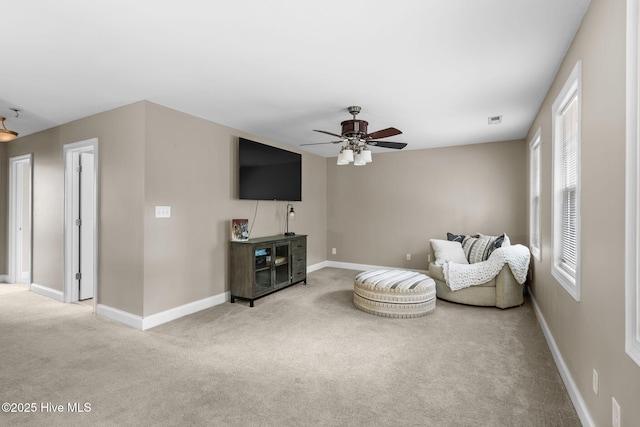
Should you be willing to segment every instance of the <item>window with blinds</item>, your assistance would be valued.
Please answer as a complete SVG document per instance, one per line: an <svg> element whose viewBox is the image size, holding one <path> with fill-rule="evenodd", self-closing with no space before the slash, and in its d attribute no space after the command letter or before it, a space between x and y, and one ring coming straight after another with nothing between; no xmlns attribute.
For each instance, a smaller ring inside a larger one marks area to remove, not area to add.
<svg viewBox="0 0 640 427"><path fill-rule="evenodd" d="M625 194L626 198L625 227L626 232L625 247L625 262L626 266L625 277L625 351L640 367L640 214L640 68L640 0L627 0L627 47L626 58L627 66L626 91L627 120L626 139L626 185Z"/></svg>
<svg viewBox="0 0 640 427"><path fill-rule="evenodd" d="M540 238L540 184L541 174L540 170L541 166L541 130L539 127L530 143L530 218L530 248L533 256L540 260L540 249L541 245Z"/></svg>
<svg viewBox="0 0 640 427"><path fill-rule="evenodd" d="M553 121L553 186L554 190L553 209L553 255L552 274L559 282L576 300L580 300L579 273L579 194L580 180L579 161L580 139L580 87L581 63L577 62L569 78L552 107Z"/></svg>
<svg viewBox="0 0 640 427"><path fill-rule="evenodd" d="M561 130L562 157L561 161L562 173L561 235L560 248L561 246L560 266L573 276L576 270L577 260L577 229L576 225L577 217L576 197L577 187L577 137L578 133L577 104L577 94L575 94L562 113Z"/></svg>

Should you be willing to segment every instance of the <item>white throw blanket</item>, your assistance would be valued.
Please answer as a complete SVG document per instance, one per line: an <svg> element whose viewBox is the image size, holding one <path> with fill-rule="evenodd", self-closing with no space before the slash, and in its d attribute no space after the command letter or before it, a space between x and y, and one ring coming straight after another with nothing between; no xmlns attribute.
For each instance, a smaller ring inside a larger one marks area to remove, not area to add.
<svg viewBox="0 0 640 427"><path fill-rule="evenodd" d="M522 245L517 244L497 249L493 251L488 260L482 262L471 264L463 264L448 262L443 265L443 271L445 279L449 287L453 291L488 282L498 275L506 262L508 264L515 278L519 284L524 283L527 277L528 268L530 260L530 253L528 248Z"/></svg>

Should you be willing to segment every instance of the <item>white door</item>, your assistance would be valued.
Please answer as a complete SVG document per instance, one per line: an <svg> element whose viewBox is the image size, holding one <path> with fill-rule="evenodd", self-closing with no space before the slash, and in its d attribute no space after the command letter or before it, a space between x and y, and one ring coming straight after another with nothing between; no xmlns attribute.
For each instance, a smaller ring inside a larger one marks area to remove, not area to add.
<svg viewBox="0 0 640 427"><path fill-rule="evenodd" d="M31 283L31 156L27 155L10 158L9 189L10 194L9 221L9 281L13 283Z"/></svg>
<svg viewBox="0 0 640 427"><path fill-rule="evenodd" d="M72 270L74 274L75 286L78 290L78 300L92 299L94 295L94 279L93 275L94 267L94 211L95 201L93 180L94 172L94 154L87 152L72 152L72 166L73 170L71 204L74 217L74 226L72 234Z"/></svg>
<svg viewBox="0 0 640 427"><path fill-rule="evenodd" d="M80 237L80 269L81 275L79 300L82 300L94 297L94 240L94 212L95 200L93 180L94 172L94 157L93 153L81 153L80 158L80 163L82 171L81 175L80 196L80 216L82 223Z"/></svg>
<svg viewBox="0 0 640 427"><path fill-rule="evenodd" d="M93 298L94 312L96 308L97 268L96 264L97 244L96 225L97 217L96 213L97 193L97 155L98 143L97 138L76 143L68 144L63 147L65 162L65 271L64 302L72 302Z"/></svg>

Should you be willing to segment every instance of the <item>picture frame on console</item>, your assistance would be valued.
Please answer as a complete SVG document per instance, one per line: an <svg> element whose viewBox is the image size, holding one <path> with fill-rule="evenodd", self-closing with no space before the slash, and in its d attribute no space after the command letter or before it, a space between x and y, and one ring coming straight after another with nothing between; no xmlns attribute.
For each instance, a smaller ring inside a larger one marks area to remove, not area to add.
<svg viewBox="0 0 640 427"><path fill-rule="evenodd" d="M231 224L231 241L247 241L249 238L248 219L232 219Z"/></svg>

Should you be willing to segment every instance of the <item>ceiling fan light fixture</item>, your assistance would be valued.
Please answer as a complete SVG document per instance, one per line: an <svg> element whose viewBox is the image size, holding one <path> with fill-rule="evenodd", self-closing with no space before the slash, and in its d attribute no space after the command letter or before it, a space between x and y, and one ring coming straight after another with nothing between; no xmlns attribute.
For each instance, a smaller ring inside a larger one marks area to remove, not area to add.
<svg viewBox="0 0 640 427"><path fill-rule="evenodd" d="M343 159L348 163L350 163L354 161L354 154L352 149L348 148L347 148L342 151Z"/></svg>
<svg viewBox="0 0 640 427"><path fill-rule="evenodd" d="M345 160L343 151L345 150L341 149L337 161L337 165L348 165L349 163L349 162Z"/></svg>
<svg viewBox="0 0 640 427"><path fill-rule="evenodd" d="M365 162L366 163L371 163L372 161L372 154L370 150L365 147L365 148L362 149L360 154Z"/></svg>
<svg viewBox="0 0 640 427"><path fill-rule="evenodd" d="M361 151L357 153L355 157L354 164L356 166L361 166L366 165L366 162L363 155Z"/></svg>
<svg viewBox="0 0 640 427"><path fill-rule="evenodd" d="M4 117L0 116L0 121L2 125L0 129L0 142L8 142L15 139L18 135L18 133L14 131L9 130L6 128L4 123L5 119Z"/></svg>

